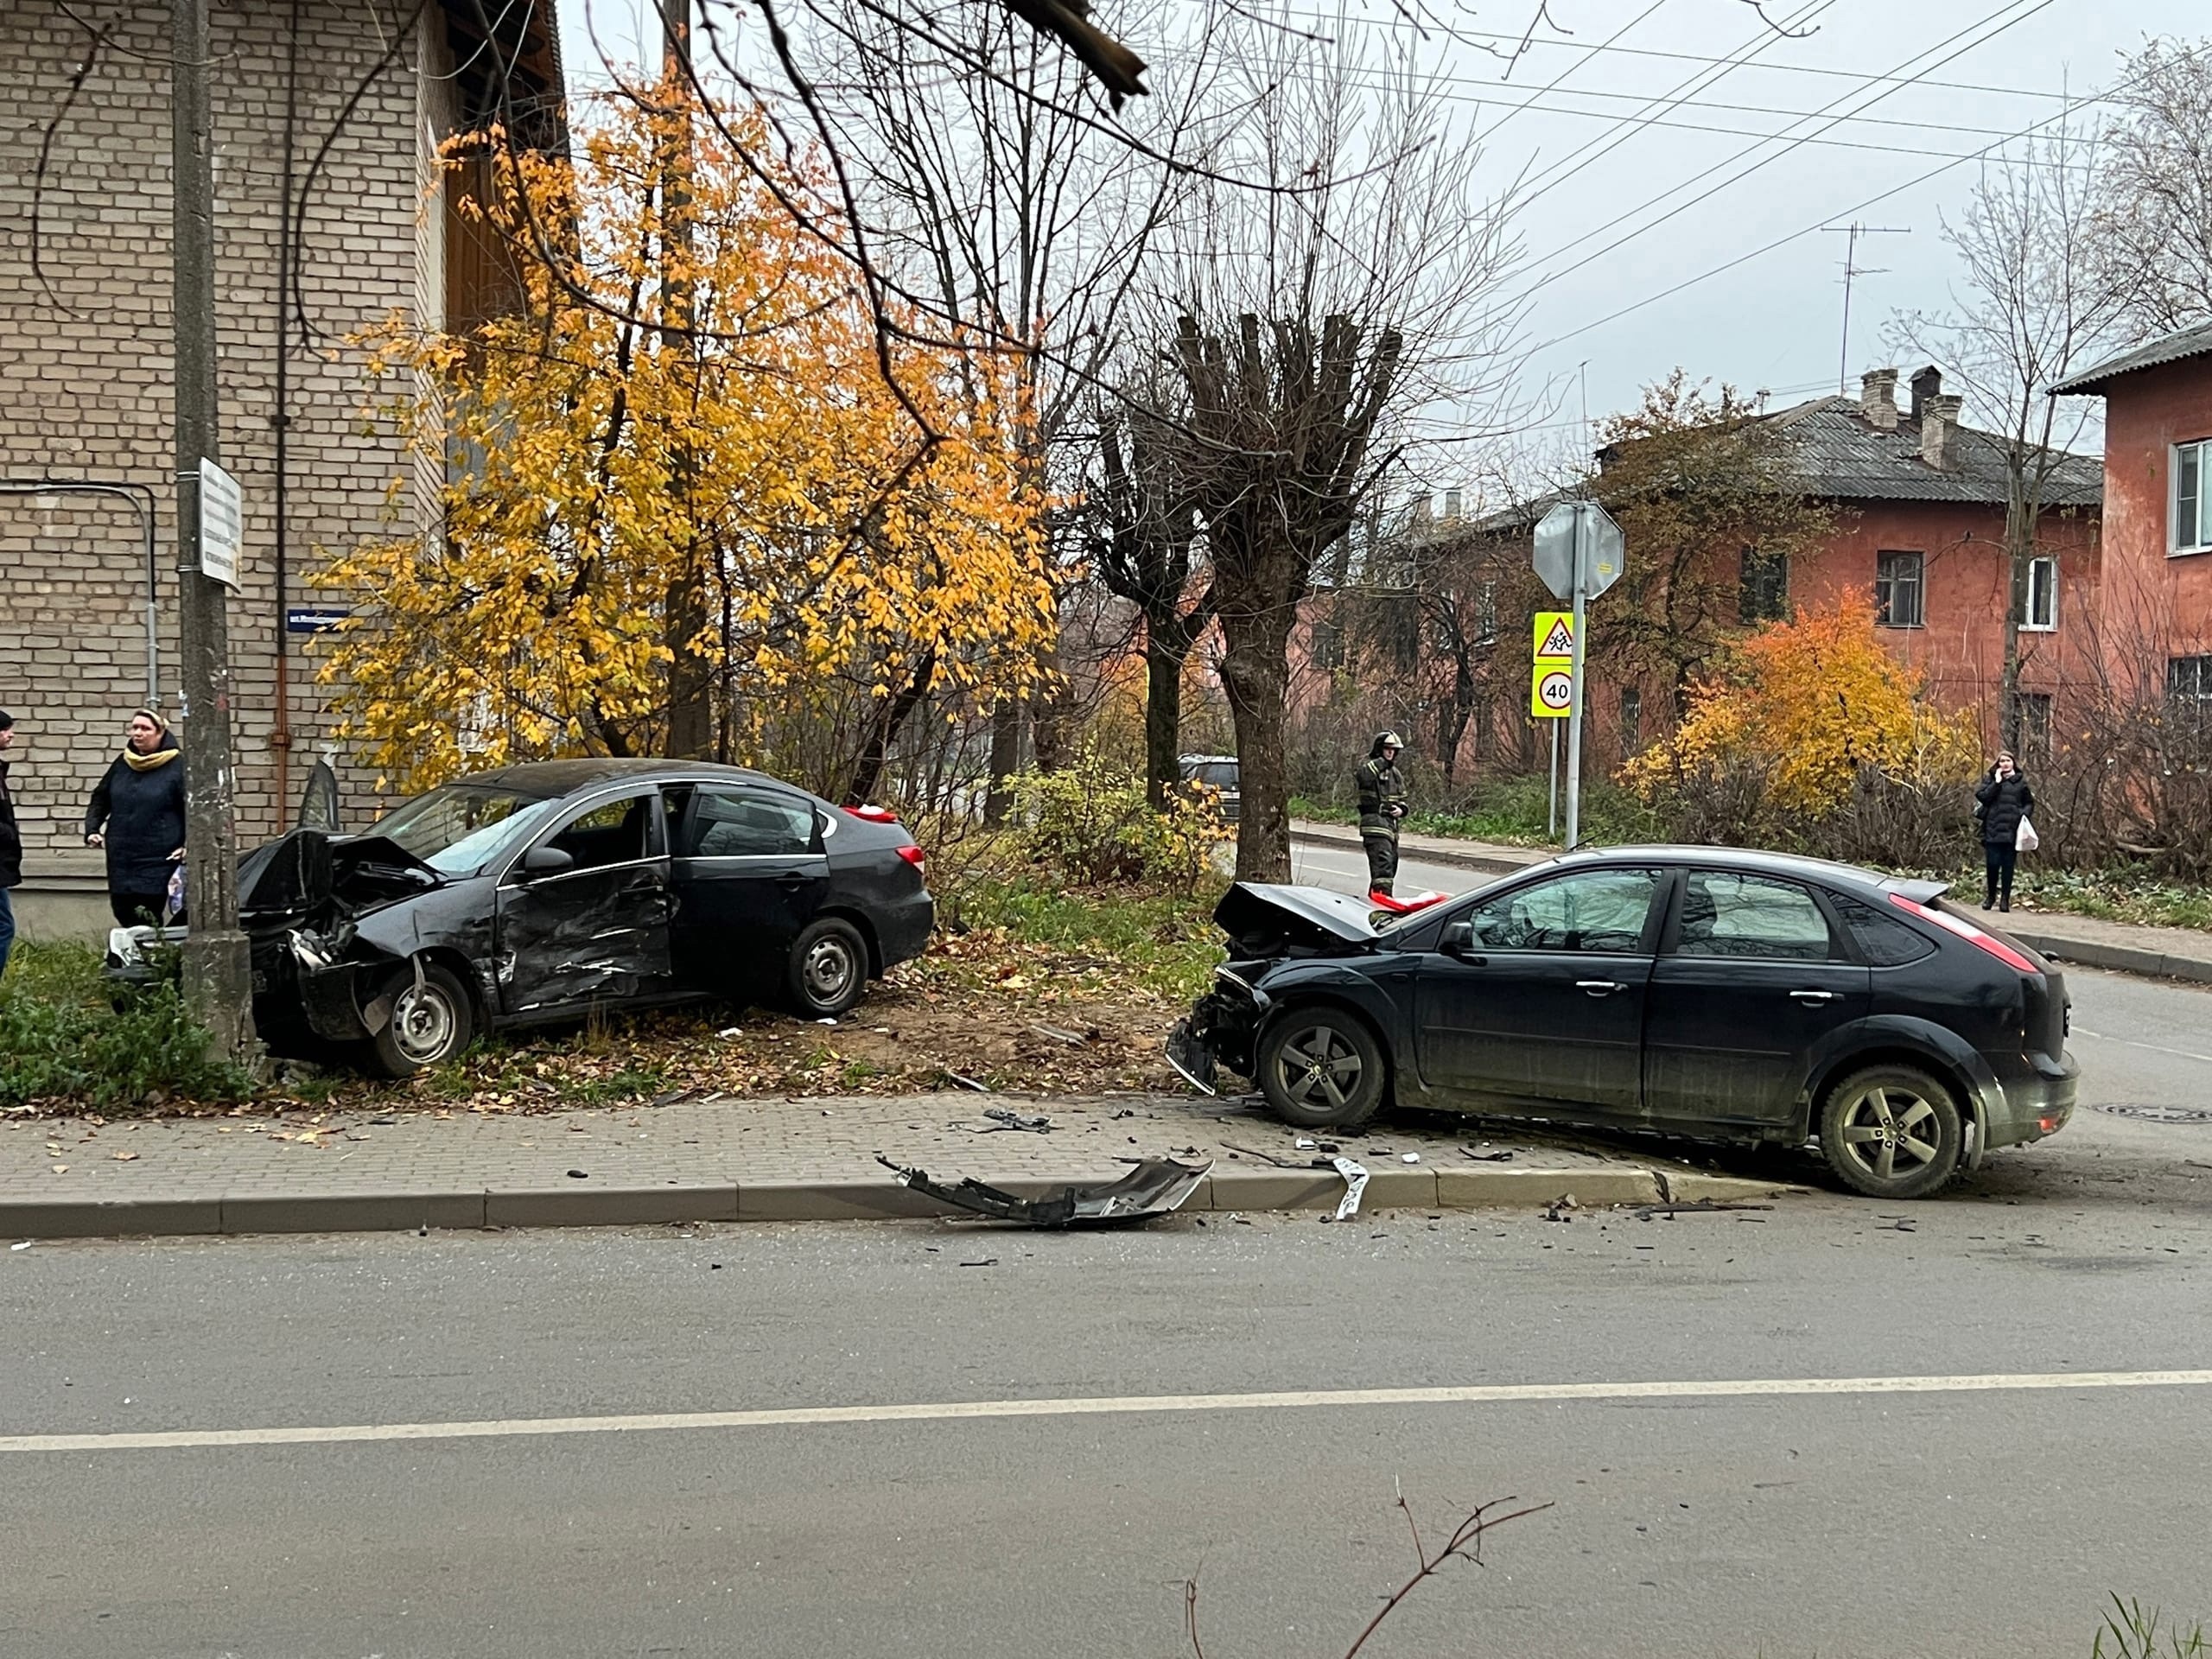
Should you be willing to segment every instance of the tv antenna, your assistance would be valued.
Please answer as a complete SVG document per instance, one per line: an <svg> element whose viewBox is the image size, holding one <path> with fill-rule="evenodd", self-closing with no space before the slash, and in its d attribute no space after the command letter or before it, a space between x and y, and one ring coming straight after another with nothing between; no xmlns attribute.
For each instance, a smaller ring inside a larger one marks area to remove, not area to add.
<svg viewBox="0 0 2212 1659"><path fill-rule="evenodd" d="M1843 299L1839 379L1839 395L1848 395L1849 335L1852 291L1854 277L1862 275L1884 274L1888 268L1864 268L1855 265L1856 244L1861 237L1882 234L1910 234L1910 227L1872 226L1855 220L1847 226L1822 226L1823 232L1847 234L1847 256L1843 264Z"/></svg>

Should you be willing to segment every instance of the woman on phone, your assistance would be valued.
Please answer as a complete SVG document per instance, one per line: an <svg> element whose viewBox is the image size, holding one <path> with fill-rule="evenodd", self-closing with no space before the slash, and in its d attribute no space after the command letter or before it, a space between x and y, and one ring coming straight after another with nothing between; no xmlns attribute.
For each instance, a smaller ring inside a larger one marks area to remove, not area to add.
<svg viewBox="0 0 2212 1659"><path fill-rule="evenodd" d="M171 875L185 852L185 766L165 720L155 710L140 709L130 718L127 742L92 792L84 823L85 844L105 850L111 911L118 923L124 926L185 920L181 904L173 916L168 912Z"/></svg>
<svg viewBox="0 0 2212 1659"><path fill-rule="evenodd" d="M1986 895L1981 908L2009 912L2012 880L2017 862L2019 829L2035 803L2032 790L2016 767L2014 756L2008 751L2001 751L1977 791L1976 813L1986 856Z"/></svg>

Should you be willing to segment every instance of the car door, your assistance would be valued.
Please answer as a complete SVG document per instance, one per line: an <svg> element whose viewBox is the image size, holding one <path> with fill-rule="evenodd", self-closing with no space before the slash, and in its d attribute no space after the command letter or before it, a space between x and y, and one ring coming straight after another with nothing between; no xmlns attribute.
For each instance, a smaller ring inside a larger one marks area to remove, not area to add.
<svg viewBox="0 0 2212 1659"><path fill-rule="evenodd" d="M1529 1106L1562 1104L1605 1116L1635 1116L1641 1109L1641 1039L1664 874L1659 868L1605 866L1562 873L1484 900L1443 931L1439 943L1453 947L1422 955L1414 973L1419 1056L1422 1075L1431 1086Z"/></svg>
<svg viewBox="0 0 2212 1659"><path fill-rule="evenodd" d="M689 798L671 821L677 837L673 876L678 899L674 944L678 980L688 988L734 995L773 981L783 972L791 944L820 909L829 889L829 864L813 801L766 784L704 782L690 786Z"/></svg>
<svg viewBox="0 0 2212 1659"><path fill-rule="evenodd" d="M1872 980L1812 887L1779 876L1714 869L1692 869L1685 873L1681 905L1663 938L1651 981L1644 1040L1645 1097L1654 1121L1685 1127L1772 1124L1789 1120L1812 1050L1839 1027L1866 1016Z"/></svg>
<svg viewBox="0 0 2212 1659"><path fill-rule="evenodd" d="M497 951L505 1006L512 1017L544 1017L600 1004L664 998L674 988L670 942L672 899L658 791L648 788L595 803L575 811L516 859L498 890ZM542 849L570 861L559 868L532 870L526 867Z"/></svg>

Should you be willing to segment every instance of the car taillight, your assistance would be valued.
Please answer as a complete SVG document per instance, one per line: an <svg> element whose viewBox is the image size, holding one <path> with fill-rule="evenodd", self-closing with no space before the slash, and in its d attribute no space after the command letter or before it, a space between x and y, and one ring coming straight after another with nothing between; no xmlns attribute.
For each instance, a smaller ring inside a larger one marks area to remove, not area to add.
<svg viewBox="0 0 2212 1659"><path fill-rule="evenodd" d="M925 867L926 854L919 846L909 843L895 849L898 856L918 870Z"/></svg>
<svg viewBox="0 0 2212 1659"><path fill-rule="evenodd" d="M1897 907L1948 931L2023 974L2032 976L2041 973L2035 964L2013 948L1966 920L1940 910L1917 903L1893 892L1889 896L1891 903Z"/></svg>
<svg viewBox="0 0 2212 1659"><path fill-rule="evenodd" d="M881 824L892 824L899 822L896 814L889 809L874 804L863 804L845 808L850 816L865 822Z"/></svg>

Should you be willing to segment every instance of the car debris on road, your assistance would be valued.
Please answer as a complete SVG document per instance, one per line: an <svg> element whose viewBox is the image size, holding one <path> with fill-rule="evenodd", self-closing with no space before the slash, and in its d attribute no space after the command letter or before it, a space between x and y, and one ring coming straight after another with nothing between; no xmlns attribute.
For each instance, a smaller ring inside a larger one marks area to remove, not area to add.
<svg viewBox="0 0 2212 1659"><path fill-rule="evenodd" d="M951 1186L933 1180L923 1169L899 1165L879 1154L876 1161L894 1173L900 1185L952 1206L999 1220L1043 1228L1126 1224L1171 1214L1185 1202L1212 1169L1211 1160L1192 1166L1166 1159L1141 1160L1117 1180L1107 1183L1068 1183L1032 1198L1024 1198L969 1176Z"/></svg>

